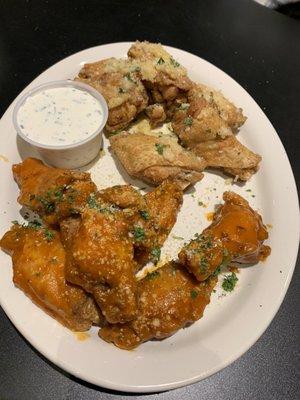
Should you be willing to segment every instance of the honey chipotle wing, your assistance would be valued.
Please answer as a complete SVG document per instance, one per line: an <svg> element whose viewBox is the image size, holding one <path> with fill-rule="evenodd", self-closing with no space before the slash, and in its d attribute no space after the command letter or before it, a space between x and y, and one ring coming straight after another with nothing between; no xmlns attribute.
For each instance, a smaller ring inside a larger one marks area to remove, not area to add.
<svg viewBox="0 0 300 400"><path fill-rule="evenodd" d="M221 205L215 214L212 224L180 251L179 256L179 260L199 281L203 281L213 274L218 267L227 265L231 262L255 264L264 259L270 254L270 247L263 244L268 237L268 233L260 215L250 207L248 202L240 196L233 192L224 192L223 197L225 203Z"/></svg>
<svg viewBox="0 0 300 400"><path fill-rule="evenodd" d="M58 224L60 220L74 214L78 214L86 203L88 196L97 189L95 185L91 180L90 174L82 172L49 167L43 164L42 161L32 158L27 158L22 163L13 165L13 175L20 188L20 194L18 198L18 202L23 205L38 213L43 220L48 224Z"/></svg>
<svg viewBox="0 0 300 400"><path fill-rule="evenodd" d="M41 227L25 227L18 225L14 225L3 237L0 242L0 247L12 256L13 268L13 280L16 286L20 289L37 305L68 328L77 331L81 331L88 330L93 323L99 324L99 314L96 306L91 297L78 287L66 282L64 269L65 267L65 251L60 240L59 232L46 230Z"/></svg>
<svg viewBox="0 0 300 400"><path fill-rule="evenodd" d="M69 281L84 288L88 292L92 294L106 319L112 323L125 322L134 318L137 310L135 270L136 272L136 264L133 258L133 243L128 234L128 224L123 212L115 209L109 205L104 204L94 198L81 214L80 221L76 221L72 229L72 236L65 235L65 241L67 252L66 276Z"/></svg>
<svg viewBox="0 0 300 400"><path fill-rule="evenodd" d="M196 321L203 316L204 309L210 301L210 296L216 281L216 277L201 283L197 282L192 275L190 275L184 267L172 262L151 273L138 282L139 307L137 316L134 320L124 324L109 324L100 329L99 336L106 341L111 343L123 349L129 350L138 346L142 343L153 338L160 339L166 338L187 325Z"/></svg>

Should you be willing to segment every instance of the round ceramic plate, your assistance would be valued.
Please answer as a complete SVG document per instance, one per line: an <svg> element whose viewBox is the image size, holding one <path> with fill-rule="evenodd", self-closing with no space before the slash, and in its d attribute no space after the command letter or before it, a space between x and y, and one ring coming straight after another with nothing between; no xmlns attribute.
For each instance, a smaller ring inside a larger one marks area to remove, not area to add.
<svg viewBox="0 0 300 400"><path fill-rule="evenodd" d="M72 374L91 383L112 389L135 392L161 391L193 383L222 369L247 351L265 330L278 310L287 290L295 264L299 237L299 226L297 193L291 168L283 147L273 127L257 104L241 86L219 69L201 58L178 49L165 47L186 68L192 79L219 89L237 105L243 109L248 118L238 135L241 141L264 158L259 171L246 185L237 185L219 174L205 172L205 178L184 195L184 203L175 226L164 248L163 259L174 258L185 240L191 239L196 232L201 232L209 223L207 216L222 199L222 192L232 190L244 196L262 215L269 228L269 244L273 250L266 262L240 270L238 283L233 293L227 294L219 287L213 295L202 319L191 326L162 341L149 341L133 351L121 350L99 339L96 327L84 335L75 334L62 326L37 307L19 290L12 283L11 257L0 251L1 276L0 283L0 299L2 307L15 326L34 347L55 364ZM0 210L0 235L9 229L12 220L21 219L17 202L18 190L11 173L12 164L34 154L31 149L18 140L12 124L12 111L17 98L8 109L0 122L0 173L1 187ZM115 43L87 49L62 60L37 77L24 91L46 82L74 77L84 63L110 57L124 57L131 43ZM115 165L106 139L103 154L90 168L93 178L100 188L128 182L140 188L146 187L143 183L129 178L121 167Z"/></svg>

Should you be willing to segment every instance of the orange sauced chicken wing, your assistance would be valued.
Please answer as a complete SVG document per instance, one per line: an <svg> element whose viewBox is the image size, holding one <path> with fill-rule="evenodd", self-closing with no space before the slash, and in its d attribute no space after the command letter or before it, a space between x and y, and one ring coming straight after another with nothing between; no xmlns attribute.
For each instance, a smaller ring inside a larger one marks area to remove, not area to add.
<svg viewBox="0 0 300 400"><path fill-rule="evenodd" d="M221 205L215 214L214 219L212 224L186 246L179 252L179 261L186 266L189 270L200 281L207 279L218 267L227 265L231 262L253 264L265 259L270 253L270 247L262 243L269 237L260 215L250 207L248 202L240 196L232 192L224 192L223 197L225 203Z"/></svg>
<svg viewBox="0 0 300 400"><path fill-rule="evenodd" d="M43 164L42 161L32 158L27 158L22 163L13 165L13 175L20 188L20 194L18 198L19 203L38 213L43 220L48 224L57 224L60 220L73 214L78 214L86 202L89 195L96 190L95 184L91 181L89 173L75 171L49 167Z"/></svg>
<svg viewBox="0 0 300 400"><path fill-rule="evenodd" d="M93 323L99 324L99 314L93 299L80 288L71 284L66 282L64 269L65 267L65 252L61 242L59 232L45 229L39 226L26 227L18 225L14 225L3 237L0 242L0 247L4 250L11 254L13 263L13 280L16 286L22 290L33 302L61 323L71 329L77 331L81 331L88 330Z"/></svg>
<svg viewBox="0 0 300 400"><path fill-rule="evenodd" d="M115 345L123 349L129 350L134 348L146 341L154 338L158 339L162 339L172 335L178 330L195 321L202 317L205 308L210 301L210 296L217 279L212 278L204 282L199 283L193 276L189 274L185 268L173 262L165 265L159 269L149 274L138 282L139 306L137 318L125 324L109 324L100 329L99 336L107 342L111 342Z"/></svg>
<svg viewBox="0 0 300 400"><path fill-rule="evenodd" d="M88 200L88 205L81 213L80 221L72 221L72 225L61 225L64 230L64 241L67 251L66 276L69 281L80 286L93 295L107 321L114 323L119 322L123 323L134 318L137 310L135 270L136 272L136 264L133 258L134 253L132 241L128 234L128 224L124 213L111 205L102 203L95 195Z"/></svg>

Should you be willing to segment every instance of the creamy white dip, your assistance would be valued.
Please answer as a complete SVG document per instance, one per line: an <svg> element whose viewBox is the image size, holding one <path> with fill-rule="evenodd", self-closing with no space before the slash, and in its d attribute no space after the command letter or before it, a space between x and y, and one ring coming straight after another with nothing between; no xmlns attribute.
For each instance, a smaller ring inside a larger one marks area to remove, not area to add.
<svg viewBox="0 0 300 400"><path fill-rule="evenodd" d="M97 99L87 92L82 90L71 87L59 87L44 90L28 97L24 103L20 108L17 115L17 121L22 133L30 139L41 144L48 145L67 145L80 142L93 135L100 126L103 120L103 109Z"/></svg>

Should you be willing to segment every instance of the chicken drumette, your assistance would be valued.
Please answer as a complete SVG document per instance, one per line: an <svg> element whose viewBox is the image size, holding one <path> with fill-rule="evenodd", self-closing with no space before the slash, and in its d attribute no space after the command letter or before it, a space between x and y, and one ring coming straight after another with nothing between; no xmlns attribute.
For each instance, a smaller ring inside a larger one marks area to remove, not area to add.
<svg viewBox="0 0 300 400"><path fill-rule="evenodd" d="M100 315L93 299L77 286L66 282L65 275L65 251L62 245L59 232L52 230L45 229L37 223L25 227L17 224L9 231L4 235L0 242L0 247L12 255L13 269L13 280L16 286L22 290L33 302L61 323L71 329L77 331L81 331L88 330L92 324L99 324L100 320Z"/></svg>

